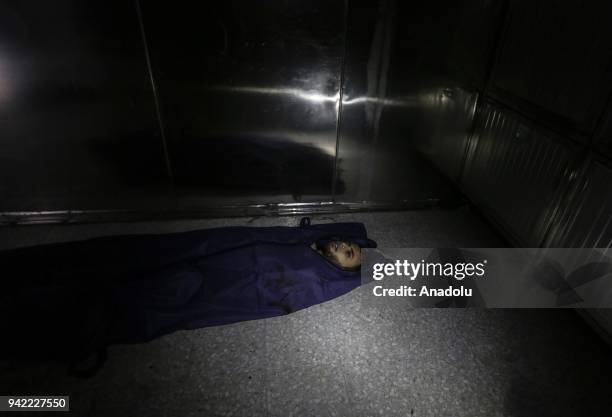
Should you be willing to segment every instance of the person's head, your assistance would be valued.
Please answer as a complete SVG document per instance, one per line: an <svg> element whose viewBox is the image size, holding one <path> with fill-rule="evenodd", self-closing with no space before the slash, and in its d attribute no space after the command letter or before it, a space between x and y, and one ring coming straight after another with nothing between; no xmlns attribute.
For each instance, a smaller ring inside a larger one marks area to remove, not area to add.
<svg viewBox="0 0 612 417"><path fill-rule="evenodd" d="M322 245L320 249L323 255L327 257L332 262L338 266L345 269L356 269L360 267L361 263L361 248L356 243L341 241L331 241Z"/></svg>

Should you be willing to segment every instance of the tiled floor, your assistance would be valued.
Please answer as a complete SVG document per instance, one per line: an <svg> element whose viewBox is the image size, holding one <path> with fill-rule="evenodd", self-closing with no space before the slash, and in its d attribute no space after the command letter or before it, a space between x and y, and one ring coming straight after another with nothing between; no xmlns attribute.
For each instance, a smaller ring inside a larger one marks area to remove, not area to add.
<svg viewBox="0 0 612 417"><path fill-rule="evenodd" d="M92 379L76 379L65 376L60 365L1 363L0 392L70 394L74 416L353 416L609 416L612 409L612 353L573 311L561 310L496 310L408 309L382 303L375 305L364 302L369 288L362 287L340 298L282 317L175 333L146 344L112 347L105 367ZM504 245L479 218L466 209L447 211L354 214L314 217L312 222L361 221L381 247L495 247ZM207 220L160 223L66 226L46 226L0 229L0 248L115 234L180 231L189 229L244 224L258 226L298 224L298 218L274 218Z"/></svg>

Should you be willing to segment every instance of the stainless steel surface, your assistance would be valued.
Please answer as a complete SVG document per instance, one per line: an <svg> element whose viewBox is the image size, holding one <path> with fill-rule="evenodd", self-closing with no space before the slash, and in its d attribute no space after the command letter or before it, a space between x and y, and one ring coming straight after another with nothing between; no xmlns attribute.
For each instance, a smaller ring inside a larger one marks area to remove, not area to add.
<svg viewBox="0 0 612 417"><path fill-rule="evenodd" d="M612 165L609 161L593 155L585 170L578 172L572 186L569 191L555 218L545 243L546 247L575 247L612 248ZM589 323L607 342L612 344L612 309L589 309L580 311L582 315Z"/></svg>
<svg viewBox="0 0 612 417"><path fill-rule="evenodd" d="M518 246L538 247L543 243L554 214L558 209L569 181L576 171L580 156L574 145L537 126L531 124L514 113L501 106L489 102L484 104L483 116L472 138L462 181L464 189L468 196L495 221Z"/></svg>
<svg viewBox="0 0 612 417"><path fill-rule="evenodd" d="M608 248L612 247L612 168L610 162L595 158L590 162L583 178L577 180L555 222L546 241L546 247L589 247Z"/></svg>
<svg viewBox="0 0 612 417"><path fill-rule="evenodd" d="M149 47L143 20L142 12L140 4L140 0L134 0L139 24L144 54L152 92L159 129L164 155L168 177L172 179L172 167L169 159L168 152L167 141L164 124L162 120L161 106L156 81L153 72L149 50Z"/></svg>
<svg viewBox="0 0 612 417"><path fill-rule="evenodd" d="M162 207L169 191L163 153L157 125L134 3L121 1L89 2L62 0L51 2L1 0L0 8L0 211L27 210L103 209L141 207L155 205Z"/></svg>
<svg viewBox="0 0 612 417"><path fill-rule="evenodd" d="M191 2L174 7L150 0L81 2L62 0L49 4L0 0L0 207L5 223L54 220L72 221L130 213L127 217L201 216L228 213L283 213L288 210L343 210L347 207L422 207L461 199L451 182L463 180L466 191L525 242L536 243L542 240L576 158L561 138L548 132L568 127L569 136L586 144L612 84L605 62L612 57L605 35L611 30L601 14L609 5L590 2L573 21L569 6L522 2L524 9L511 2L509 17L504 21L505 1L470 0L414 3L385 0L365 2L311 0L262 3L237 0L213 3ZM489 84L497 100L546 128L546 132L510 112L482 105L483 120L474 121L494 56L498 58ZM609 156L610 118L606 115L596 136L595 149ZM496 29L506 21L501 51L495 56ZM535 201L533 208L521 201L526 194ZM528 129L525 140L508 139ZM461 177L466 154L470 158ZM468 141L475 124L477 133Z"/></svg>
<svg viewBox="0 0 612 417"><path fill-rule="evenodd" d="M334 198L338 201L357 201L372 199L372 181L375 159L378 149L380 118L384 105L387 74L389 65L391 42L394 35L394 19L395 1L383 1L376 2L356 2L350 3L347 16L347 41L344 66L342 112L338 129L337 166Z"/></svg>
<svg viewBox="0 0 612 417"><path fill-rule="evenodd" d="M499 15L499 8L484 1L410 3L406 2L380 1L375 9L372 4L350 3L348 18L348 40L346 58L344 92L338 147L338 176L345 181L345 191L336 193L336 201L351 201L365 199L380 201L408 200L413 201L435 197L442 200L456 198L449 182L441 173L457 181L464 156L466 140L472 121L478 88L483 87L487 58L491 52L492 32Z"/></svg>
<svg viewBox="0 0 612 417"><path fill-rule="evenodd" d="M244 205L222 205L194 210L185 209L172 211L152 210L147 211L139 210L83 210L61 211L25 211L0 213L0 226L7 226L60 223L64 224L83 223L95 223L115 221L120 222L128 222L181 219L237 217L267 217L276 216L362 212L432 209L438 208L439 201L436 199L416 202L377 202L367 201L352 203L319 202L315 203L291 203Z"/></svg>
<svg viewBox="0 0 612 417"><path fill-rule="evenodd" d="M475 114L478 95L476 91L459 87L446 87L434 92L430 98L427 119L430 124L428 133L422 137L423 141L420 146L420 151L424 153L428 159L434 162L443 174L455 181L459 180L465 155L468 138Z"/></svg>
<svg viewBox="0 0 612 417"><path fill-rule="evenodd" d="M260 2L247 1L193 2L170 8L167 3L141 1L145 29L162 106L161 111L166 131L175 188L183 206L200 207L222 204L249 204L328 201L332 199L332 182L334 166L341 66L344 46L344 1L313 1Z"/></svg>
<svg viewBox="0 0 612 417"><path fill-rule="evenodd" d="M235 0L219 3L190 2L177 8L151 1L81 3L63 0L53 5L3 2L0 60L0 111L7 122L1 147L0 188L4 218L32 218L33 212L48 220L63 212L67 222L86 213L112 212L209 213L221 207L239 207L247 211L255 207L294 203L382 204L391 207L420 207L458 198L450 182L438 171L457 177L482 71L481 57L486 55L487 30L469 28L489 27L493 8L484 1L440 2L415 6L389 0L361 2L311 0L261 3Z"/></svg>

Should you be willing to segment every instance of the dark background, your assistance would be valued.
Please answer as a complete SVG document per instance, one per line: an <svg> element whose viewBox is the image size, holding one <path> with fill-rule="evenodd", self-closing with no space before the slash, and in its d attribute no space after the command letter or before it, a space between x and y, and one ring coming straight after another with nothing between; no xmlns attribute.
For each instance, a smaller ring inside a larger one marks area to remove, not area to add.
<svg viewBox="0 0 612 417"><path fill-rule="evenodd" d="M224 226L295 226L306 213L316 222L359 221L382 247L484 247L521 246L610 247L612 243L612 30L612 3L607 1L483 0L430 1L354 0L197 1L157 2L151 0L0 0L0 226L51 223L34 227L0 227L0 249L124 234L164 233ZM0 361L0 388L4 393L69 394L75 415L266 415L402 415L608 416L610 408L610 349L573 310L375 309L363 304L364 286L343 298L285 317L175 333L146 344L114 346L102 371L90 379L72 378L59 364ZM610 341L612 318L609 310L591 310L584 317ZM440 207L436 210L370 211Z"/></svg>
<svg viewBox="0 0 612 417"><path fill-rule="evenodd" d="M1 0L0 7L0 208L2 223L61 222L273 214L451 206L470 200L515 243L528 246L576 244L605 245L610 241L612 202L609 197L611 144L612 30L607 20L612 11L609 1L492 1L478 0L415 2L293 0L261 2L237 1L212 2L94 1L59 0L52 2Z"/></svg>

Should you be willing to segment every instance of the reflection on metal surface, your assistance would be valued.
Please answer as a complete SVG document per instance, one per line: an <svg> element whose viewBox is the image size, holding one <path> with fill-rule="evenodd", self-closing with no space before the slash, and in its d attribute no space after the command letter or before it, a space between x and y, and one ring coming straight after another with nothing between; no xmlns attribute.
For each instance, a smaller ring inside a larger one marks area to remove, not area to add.
<svg viewBox="0 0 612 417"><path fill-rule="evenodd" d="M401 201L390 203L384 203L371 201L355 202L337 202L325 201L314 203L302 203L234 205L209 205L197 209L155 210L81 210L59 211L21 211L0 213L0 226L15 225L48 224L74 224L78 223L148 221L213 217L223 218L236 217L279 216L292 215L338 213L355 212L390 211L433 208L438 208L439 200L432 199L417 202L411 201Z"/></svg>
<svg viewBox="0 0 612 417"><path fill-rule="evenodd" d="M149 0L85 4L72 0L43 4L0 0L0 110L7 121L0 144L0 210L15 212L59 211L69 213L91 210L133 209L167 211L195 210L202 214L215 208L256 207L260 204L317 204L321 202L374 202L390 207L429 204L433 201L454 201L458 195L443 174L456 179L473 113L483 56L487 56L488 22L495 10L485 0L418 4L385 0L362 2L316 0L262 3L237 0L213 3L190 2L177 7ZM456 15L471 16L468 22L457 20Z"/></svg>
<svg viewBox="0 0 612 417"><path fill-rule="evenodd" d="M421 106L424 121L423 132L417 143L419 151L425 155L437 166L439 170L454 181L458 182L462 165L464 161L469 132L474 119L478 95L477 91L456 87L439 87L432 93L428 95L429 100Z"/></svg>
<svg viewBox="0 0 612 417"><path fill-rule="evenodd" d="M600 161L594 159L589 166L584 178L578 181L551 229L545 246L551 247L589 247L608 248L612 247L612 169Z"/></svg>
<svg viewBox="0 0 612 417"><path fill-rule="evenodd" d="M167 129L169 154L173 168L175 189L179 199L218 205L234 200L248 205L261 199L282 203L330 200L335 158L337 110L339 101L345 2L314 0L297 3L266 3L265 8L254 2L234 0L222 3L190 3L177 9L147 1L141 2L154 71L159 88L165 125Z"/></svg>
<svg viewBox="0 0 612 417"><path fill-rule="evenodd" d="M434 104L436 93L430 93L428 94L423 94L411 97L396 97L392 98L363 96L352 98L347 98L343 100L343 105L372 104L395 107L402 107L408 110L411 108L419 108L425 106L433 106Z"/></svg>
<svg viewBox="0 0 612 417"><path fill-rule="evenodd" d="M574 149L550 133L527 123L510 111L487 102L482 112L484 116L476 130L466 164L463 179L464 188L469 197L498 223L517 244L527 247L539 247L544 240L554 213L559 205L565 188L576 163Z"/></svg>
<svg viewBox="0 0 612 417"><path fill-rule="evenodd" d="M325 95L317 92L317 90L305 90L292 88L244 86L213 86L205 88L208 90L223 93L252 94L256 94L278 96L302 100L313 103L339 103L339 93L332 95ZM436 92L410 97L397 97L391 98L370 96L344 97L342 101L342 105L351 105L367 103L372 104L409 108L414 107L435 106L438 99L444 101L449 99L446 93L439 94ZM453 91L447 88L443 91Z"/></svg>
<svg viewBox="0 0 612 417"><path fill-rule="evenodd" d="M348 201L362 199L388 200L411 198L416 201L429 198L455 199L449 183L439 171L457 182L465 153L466 141L473 119L478 91L469 85L482 86L488 55L496 22L500 17L498 7L483 1L464 1L441 5L438 1L419 4L404 2L382 1L375 4L351 4L349 8L347 58L343 105L343 122L340 130L338 156L339 178L344 180L345 191L335 194L336 201ZM473 20L463 21L455 19L457 15L469 16Z"/></svg>
<svg viewBox="0 0 612 417"><path fill-rule="evenodd" d="M162 143L165 163L169 178L172 178L172 169L168 154L167 142L166 135L161 113L159 96L151 63L149 48L144 25L140 3L140 0L135 0L136 9L143 46L145 59L153 96L158 125Z"/></svg>
<svg viewBox="0 0 612 417"><path fill-rule="evenodd" d="M224 93L262 94L264 95L283 96L307 101L313 103L319 103L328 102L337 103L339 99L339 92L332 96L322 94L315 89L309 91L292 88L270 87L240 86L233 87L231 86L213 86L206 88L211 91L218 91Z"/></svg>

